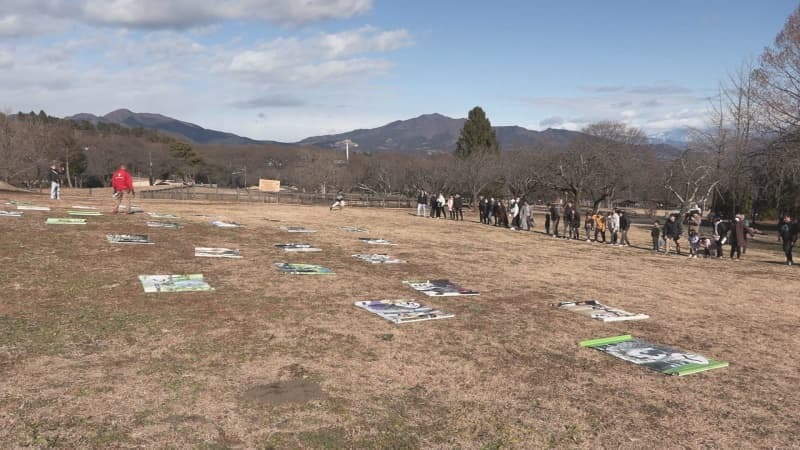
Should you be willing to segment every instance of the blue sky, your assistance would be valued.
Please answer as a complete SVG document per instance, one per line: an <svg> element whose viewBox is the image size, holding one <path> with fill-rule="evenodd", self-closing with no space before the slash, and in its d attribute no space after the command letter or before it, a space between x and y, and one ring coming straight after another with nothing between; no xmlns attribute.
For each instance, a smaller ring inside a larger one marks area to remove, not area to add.
<svg viewBox="0 0 800 450"><path fill-rule="evenodd" d="M308 136L379 126L388 122L434 112L462 118L471 107L481 104L494 124L576 129L598 120L618 120L642 128L650 134L684 126L703 126L709 100L725 77L770 44L798 3L787 1L574 1L550 2L536 1L234 0L5 0L0 15L0 108L10 112L42 109L59 117L80 112L103 114L122 107L138 112L157 112L208 127L261 139L292 141Z"/></svg>

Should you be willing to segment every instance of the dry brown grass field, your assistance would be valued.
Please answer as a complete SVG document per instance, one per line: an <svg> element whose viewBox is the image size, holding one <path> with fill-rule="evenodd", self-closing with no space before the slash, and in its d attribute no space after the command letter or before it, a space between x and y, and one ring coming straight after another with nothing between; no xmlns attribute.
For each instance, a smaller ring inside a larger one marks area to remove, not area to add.
<svg viewBox="0 0 800 450"><path fill-rule="evenodd" d="M54 205L51 212L26 212L22 218L0 218L0 447L334 448L794 448L800 441L799 351L800 269L786 266L774 235L758 237L741 262L651 255L647 226L637 224L630 237L639 248L621 248L544 237L541 216L534 232L514 232L478 224L474 215L459 223L416 218L407 210L348 209L332 212L320 207L151 201L136 201L145 211L176 213L184 229L147 229L145 215L109 215L110 198L67 197L56 205L41 196L6 192L0 197ZM581 340L627 333L731 363L730 367L683 377L663 375L578 345ZM394 325L353 306L354 300L410 298L455 314L453 319ZM552 302L591 299L652 316L646 321L607 324L551 307ZM137 275L203 273L215 292L144 294ZM476 297L428 298L402 285L402 279L447 278L482 293ZM87 218L86 226L45 225L45 217L64 217L73 203L99 206L107 215ZM281 274L273 264L280 261L316 263L335 269L335 276L294 276ZM236 261L193 257L194 246L239 247L244 258ZM339 226L354 225L399 244L395 247L367 247ZM349 256L363 251L388 252L408 261L406 265L368 265ZM149 234L156 245L129 246L106 243L106 233ZM317 244L324 252L288 254L273 248L275 243L300 241ZM211 218L240 221L246 228L222 229L208 225ZM288 234L280 225L299 225L318 230L317 234Z"/></svg>

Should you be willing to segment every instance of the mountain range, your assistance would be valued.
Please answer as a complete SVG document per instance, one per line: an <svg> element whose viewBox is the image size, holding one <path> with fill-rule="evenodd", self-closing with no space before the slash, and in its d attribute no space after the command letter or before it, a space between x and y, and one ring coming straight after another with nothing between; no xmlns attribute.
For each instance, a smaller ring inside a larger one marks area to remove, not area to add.
<svg viewBox="0 0 800 450"><path fill-rule="evenodd" d="M348 139L358 145L358 152L390 152L441 153L455 150L457 140L466 119L449 117L436 113L422 115L412 119L395 121L383 126L371 129L361 129L339 134L310 137L294 143L281 143L273 141L256 140L230 133L208 129L159 114L147 113L135 113L126 109L118 109L103 116L81 113L65 118L74 121L86 121L94 124L111 123L126 127L153 129L168 135L197 144L218 145L242 145L277 144L289 147L300 146L315 146L325 148L340 148L341 142ZM506 150L536 149L540 148L565 149L574 138L581 136L580 132L561 129L531 130L518 126L496 126L495 128L501 149ZM675 134L653 139L657 153L663 157L668 158L679 153L680 138Z"/></svg>

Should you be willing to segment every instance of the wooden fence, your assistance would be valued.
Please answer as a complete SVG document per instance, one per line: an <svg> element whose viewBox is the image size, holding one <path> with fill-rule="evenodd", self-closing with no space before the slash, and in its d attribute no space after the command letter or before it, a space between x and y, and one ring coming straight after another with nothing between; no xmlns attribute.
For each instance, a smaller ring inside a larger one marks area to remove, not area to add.
<svg viewBox="0 0 800 450"><path fill-rule="evenodd" d="M331 205L334 201L335 194L315 194L282 192L274 193L245 190L231 191L226 190L218 191L209 188L178 187L166 189L139 191L138 196L144 199L177 200L175 201L188 200L235 202L270 203L279 203L309 205ZM392 208L409 208L416 207L416 199L400 196L390 196L386 197L355 194L346 194L345 198L346 206Z"/></svg>

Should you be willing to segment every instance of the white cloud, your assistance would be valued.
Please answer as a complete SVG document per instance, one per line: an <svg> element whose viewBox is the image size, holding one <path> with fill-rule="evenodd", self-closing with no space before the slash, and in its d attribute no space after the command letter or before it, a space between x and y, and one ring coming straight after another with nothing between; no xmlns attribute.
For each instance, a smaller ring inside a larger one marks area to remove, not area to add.
<svg viewBox="0 0 800 450"><path fill-rule="evenodd" d="M232 56L226 66L220 68L221 71L233 74L243 79L260 83L285 83L313 85L328 82L350 80L357 77L378 75L384 73L391 67L391 63L383 59L366 57L361 55L380 52L386 52L411 44L410 34L405 30L381 31L373 27L364 27L358 29L332 34L321 34L307 39L289 38L279 38L261 45L256 49L242 51Z"/></svg>
<svg viewBox="0 0 800 450"><path fill-rule="evenodd" d="M668 82L657 82L652 84L629 87L615 86L579 87L580 91L591 92L591 95L580 95L569 97L544 97L526 98L525 102L541 110L547 116L538 123L540 128L555 127L576 130L595 122L607 120L618 121L631 126L639 127L650 133L683 126L700 127L706 119L707 101L705 97L687 88Z"/></svg>
<svg viewBox="0 0 800 450"><path fill-rule="evenodd" d="M296 25L323 20L348 18L370 11L373 0L144 0L5 0L0 15L0 36L14 36L40 34L49 28L43 25L48 21L72 21L86 24L146 29L183 29L231 21L261 21L284 25Z"/></svg>
<svg viewBox="0 0 800 450"><path fill-rule="evenodd" d="M13 53L9 50L4 49L0 48L0 69L9 69L13 67L14 61L14 57Z"/></svg>

